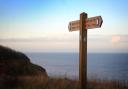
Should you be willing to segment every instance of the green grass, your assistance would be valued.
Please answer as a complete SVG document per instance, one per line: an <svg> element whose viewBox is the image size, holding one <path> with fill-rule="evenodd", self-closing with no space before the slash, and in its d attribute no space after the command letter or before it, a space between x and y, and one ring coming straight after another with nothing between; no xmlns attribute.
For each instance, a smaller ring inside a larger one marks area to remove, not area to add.
<svg viewBox="0 0 128 89"><path fill-rule="evenodd" d="M1 88L4 89L79 89L79 84L78 80L73 80L66 78L48 77L50 78L45 77L40 75L41 76L22 76L17 78L17 81L11 84L15 85L14 84L14 83L16 84L13 88L12 85L11 85L7 87L6 85L6 88ZM119 81L104 80L96 79L92 79L94 80L89 80L88 83L88 89L128 89L128 82L124 81L123 82Z"/></svg>

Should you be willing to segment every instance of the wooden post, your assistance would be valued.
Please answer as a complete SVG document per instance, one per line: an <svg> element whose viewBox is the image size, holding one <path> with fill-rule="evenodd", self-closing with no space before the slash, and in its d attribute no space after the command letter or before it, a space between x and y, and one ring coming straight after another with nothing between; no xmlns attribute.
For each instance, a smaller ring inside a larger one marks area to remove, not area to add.
<svg viewBox="0 0 128 89"><path fill-rule="evenodd" d="M80 89L87 89L87 30L85 24L86 19L87 21L87 14L85 13L81 13L80 16L80 34L79 41L80 39L79 43L80 41L79 48L79 75Z"/></svg>
<svg viewBox="0 0 128 89"><path fill-rule="evenodd" d="M101 16L97 16L89 18L88 19L87 13L84 13L84 12L80 14L80 20L72 21L70 22L68 27L69 29L69 31L73 31L80 30L79 43L79 75L80 89L87 89L87 29L100 28L103 22L103 21Z"/></svg>

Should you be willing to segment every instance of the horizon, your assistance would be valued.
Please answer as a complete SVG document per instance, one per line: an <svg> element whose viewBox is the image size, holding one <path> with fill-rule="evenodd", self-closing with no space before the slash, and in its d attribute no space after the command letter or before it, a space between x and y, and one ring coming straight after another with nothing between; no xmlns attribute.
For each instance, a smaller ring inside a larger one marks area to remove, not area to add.
<svg viewBox="0 0 128 89"><path fill-rule="evenodd" d="M85 12L88 14L88 18L101 15L103 19L103 25L101 28L93 29L89 29L88 32L88 52L95 53L103 52L104 53L128 53L128 24L127 26L128 20L128 14L127 10L128 6L128 1L124 0L109 0L105 1L105 0L99 2L98 0L91 1L89 0L75 0L77 1L69 0L71 1L65 0L42 0L44 1L38 0L1 0L0 3L0 12L3 14L0 14L0 45L3 45L19 51L26 52L33 52L31 51L38 52L79 52L79 31L75 32L69 32L68 27L69 22L75 20L79 20L79 14L83 12Z"/></svg>

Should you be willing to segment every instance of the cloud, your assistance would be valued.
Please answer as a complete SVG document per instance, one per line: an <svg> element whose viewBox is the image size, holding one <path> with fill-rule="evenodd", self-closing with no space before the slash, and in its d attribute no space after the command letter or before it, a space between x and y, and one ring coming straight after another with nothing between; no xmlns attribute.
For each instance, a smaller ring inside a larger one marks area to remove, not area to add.
<svg viewBox="0 0 128 89"><path fill-rule="evenodd" d="M111 37L111 42L113 43L124 44L128 44L128 35L114 35L112 36Z"/></svg>
<svg viewBox="0 0 128 89"><path fill-rule="evenodd" d="M94 35L89 37L91 38L89 39L88 40L88 51L93 52L128 52L128 35Z"/></svg>
<svg viewBox="0 0 128 89"><path fill-rule="evenodd" d="M76 50L76 47L78 47L78 36L75 36L76 33L75 33L71 35L63 33L64 34L56 33L54 35L48 36L46 35L42 37L32 38L6 38L2 39L1 37L0 42L0 44L10 47L14 49L17 49L21 51L29 51L29 52L33 51L40 52L40 51L47 52L52 52L50 51L54 52L59 51L57 52L61 51L68 52Z"/></svg>
<svg viewBox="0 0 128 89"><path fill-rule="evenodd" d="M70 34L71 33L65 33L61 34L59 33L55 33L55 34L50 36L50 37L46 35L47 36L42 37L32 38L12 38L0 39L0 44L5 45L9 47L23 51L34 51L52 52L50 51L54 52L56 51L57 52L78 52L79 50L79 35L78 33L74 33ZM89 35L88 38L88 52L128 52L128 35Z"/></svg>
<svg viewBox="0 0 128 89"><path fill-rule="evenodd" d="M122 39L121 36L117 35L116 36L112 36L111 38L111 42L114 43L119 43L121 40Z"/></svg>

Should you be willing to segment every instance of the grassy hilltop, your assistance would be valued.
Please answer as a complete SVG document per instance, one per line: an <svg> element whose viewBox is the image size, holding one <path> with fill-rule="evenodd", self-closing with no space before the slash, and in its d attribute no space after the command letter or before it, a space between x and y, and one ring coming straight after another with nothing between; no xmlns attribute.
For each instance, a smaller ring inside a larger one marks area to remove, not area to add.
<svg viewBox="0 0 128 89"><path fill-rule="evenodd" d="M11 49L6 47L0 46L0 89L79 89L79 84L78 80L72 80L65 77L64 78L50 77L47 74L46 70L42 67L39 66L32 63L31 62L29 58L24 54ZM122 81L124 82L117 81L103 80L97 79L93 79L95 80L89 80L88 83L88 89L128 89L128 81Z"/></svg>

